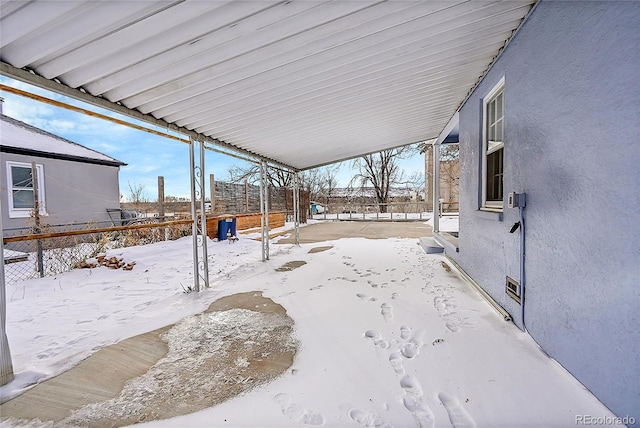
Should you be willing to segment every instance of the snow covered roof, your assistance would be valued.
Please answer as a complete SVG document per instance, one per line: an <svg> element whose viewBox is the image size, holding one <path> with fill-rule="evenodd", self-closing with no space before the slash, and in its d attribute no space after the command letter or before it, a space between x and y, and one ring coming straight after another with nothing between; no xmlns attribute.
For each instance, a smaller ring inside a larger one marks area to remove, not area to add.
<svg viewBox="0 0 640 428"><path fill-rule="evenodd" d="M4 152L68 160L87 163L91 163L112 166L123 166L127 164L104 154L68 140L5 115L0 115L0 151Z"/></svg>
<svg viewBox="0 0 640 428"><path fill-rule="evenodd" d="M277 1L142 1L118 2L78 0L65 2L17 1L3 2L0 11L0 73L45 88L182 133L202 142L213 143L299 170L303 170L437 137L530 11L535 0L509 1L417 1Z"/></svg>

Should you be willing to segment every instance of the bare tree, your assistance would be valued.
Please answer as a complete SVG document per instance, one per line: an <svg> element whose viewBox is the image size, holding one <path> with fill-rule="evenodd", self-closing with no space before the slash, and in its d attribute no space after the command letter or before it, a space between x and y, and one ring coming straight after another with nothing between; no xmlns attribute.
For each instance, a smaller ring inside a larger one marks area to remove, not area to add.
<svg viewBox="0 0 640 428"><path fill-rule="evenodd" d="M335 191L338 185L337 176L341 166L341 162L333 165L326 166L318 169L317 182L317 191L312 199L318 200L323 200L327 210L330 203L330 199L335 195Z"/></svg>
<svg viewBox="0 0 640 428"><path fill-rule="evenodd" d="M320 191L322 187L321 176L321 169L312 169L299 173L300 188L309 192L310 200L316 200Z"/></svg>
<svg viewBox="0 0 640 428"><path fill-rule="evenodd" d="M380 152L363 156L355 159L351 163L352 167L356 172L350 182L350 186L357 185L364 189L369 184L373 187L377 203L387 204L392 187L401 185L414 184L411 180L416 180L416 176L405 179L404 172L400 167L398 161L412 156L418 152L418 148L414 145L385 150ZM381 212L387 212L387 205L381 205Z"/></svg>
<svg viewBox="0 0 640 428"><path fill-rule="evenodd" d="M232 165L228 170L229 180L233 183L243 183L246 181L251 184L255 184L259 182L260 176L260 170L259 165L254 164L250 164L247 166ZM279 168L275 168L267 166L267 180L270 185L274 187L293 187L293 178L290 173Z"/></svg>
<svg viewBox="0 0 640 428"><path fill-rule="evenodd" d="M440 152L440 161L454 161L459 159L459 144L447 144L445 145L441 145Z"/></svg>
<svg viewBox="0 0 640 428"><path fill-rule="evenodd" d="M143 184L139 184L128 182L129 190L128 200L133 206L136 210L140 210L142 205L148 202L148 198L144 191L145 187Z"/></svg>
<svg viewBox="0 0 640 428"><path fill-rule="evenodd" d="M326 198L331 198L333 195L338 185L337 175L339 171L342 164L340 162L339 164L331 165L324 168L321 175L321 191Z"/></svg>

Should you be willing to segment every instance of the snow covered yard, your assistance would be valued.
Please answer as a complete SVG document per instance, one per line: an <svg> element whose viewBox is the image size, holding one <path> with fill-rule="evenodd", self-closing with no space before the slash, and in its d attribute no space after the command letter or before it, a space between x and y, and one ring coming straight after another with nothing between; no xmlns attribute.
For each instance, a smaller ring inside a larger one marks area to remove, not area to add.
<svg viewBox="0 0 640 428"><path fill-rule="evenodd" d="M48 278L13 284L7 287L7 328L17 379L0 389L3 398L13 396L30 383L59 374L103 346L170 324L200 312L222 296L257 290L284 307L295 323L295 333L301 346L291 368L282 377L222 404L196 413L146 424L155 427L287 427L313 425L336 427L464 427L574 426L579 415L614 416L560 366L544 354L527 334L501 319L446 263L442 255L426 255L413 239L394 238L379 240L356 238L298 246L271 244L271 261L260 262L260 243L242 235L237 243L209 242L211 288L199 293L183 293L192 282L191 239L121 249L109 253L137 263L132 272L102 268L78 270ZM285 262L307 262L294 270L275 271ZM309 253L310 249L332 245L331 249ZM4 425L15 426L14 421L4 421Z"/></svg>

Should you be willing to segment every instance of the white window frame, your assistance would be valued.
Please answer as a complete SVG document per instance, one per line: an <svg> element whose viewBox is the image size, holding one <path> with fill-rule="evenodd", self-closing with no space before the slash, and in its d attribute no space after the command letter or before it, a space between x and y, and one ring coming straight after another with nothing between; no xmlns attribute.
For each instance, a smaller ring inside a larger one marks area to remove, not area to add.
<svg viewBox="0 0 640 428"><path fill-rule="evenodd" d="M29 163L10 161L6 161L7 178L9 218L26 218L30 217L33 211L33 208L18 208L14 207L13 194L14 189L12 175L12 167L26 168L31 169L32 165ZM42 164L36 164L36 170L38 186L38 195L40 215L47 215L45 203L44 168Z"/></svg>
<svg viewBox="0 0 640 428"><path fill-rule="evenodd" d="M492 211L503 211L504 207L504 200L500 201L487 201L487 159L488 155L496 151L504 148L504 121L505 101L504 92L503 93L502 115L503 125L503 142L495 146L489 152L487 138L488 129L487 131L488 106L500 92L505 90L505 79L503 76L498 83L494 87L483 99L482 122L482 172L481 170L482 183L481 187L482 191L482 204L481 209ZM503 153L503 171L504 169L504 151Z"/></svg>

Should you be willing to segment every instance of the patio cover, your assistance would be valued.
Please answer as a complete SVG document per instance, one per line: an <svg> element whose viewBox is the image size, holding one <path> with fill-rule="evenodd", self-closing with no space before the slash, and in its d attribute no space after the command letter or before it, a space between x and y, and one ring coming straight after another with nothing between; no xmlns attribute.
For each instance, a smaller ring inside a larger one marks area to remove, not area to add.
<svg viewBox="0 0 640 428"><path fill-rule="evenodd" d="M248 1L10 1L0 3L0 50L2 74L170 129L176 130L198 139L299 171L437 137L529 12L535 1L326 1L270 0Z"/></svg>

